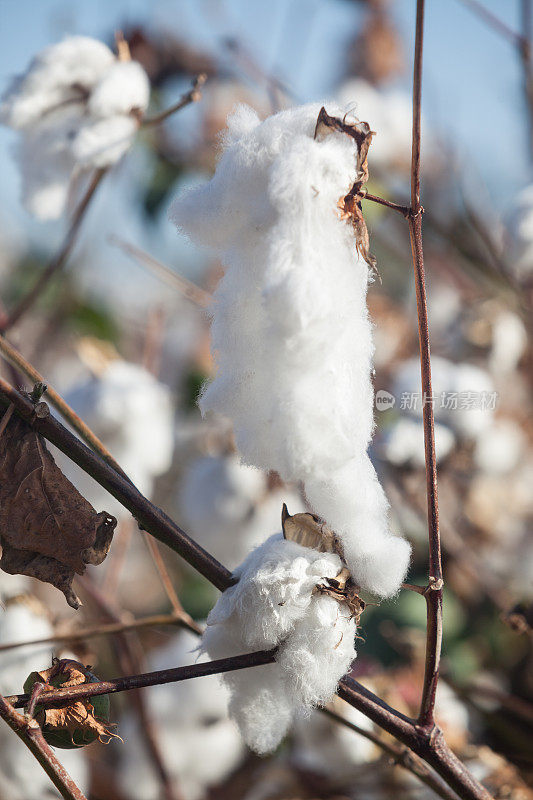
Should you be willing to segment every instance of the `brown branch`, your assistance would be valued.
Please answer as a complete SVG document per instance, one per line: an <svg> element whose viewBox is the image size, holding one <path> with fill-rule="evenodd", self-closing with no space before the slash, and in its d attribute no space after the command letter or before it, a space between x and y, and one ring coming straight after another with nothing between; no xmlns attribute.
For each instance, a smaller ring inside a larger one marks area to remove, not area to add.
<svg viewBox="0 0 533 800"><path fill-rule="evenodd" d="M415 776L444 800L457 800L457 794L449 788L447 784L415 754L406 746L387 741L372 731L360 727L329 708L325 707L320 709L323 714L338 723L350 729L373 743L391 758L394 765L401 766Z"/></svg>
<svg viewBox="0 0 533 800"><path fill-rule="evenodd" d="M39 725L32 717L18 713L8 701L0 695L0 715L31 752L39 763L61 795L66 800L86 800L85 797L56 757L53 751L44 739Z"/></svg>
<svg viewBox="0 0 533 800"><path fill-rule="evenodd" d="M413 115L411 181L411 211L408 218L415 280L420 351L422 389L424 400L423 411L429 544L429 590L426 595L427 611L427 633L424 683L418 724L430 729L434 726L434 707L439 671L442 636L442 574L438 506L437 480L431 376L430 348L422 239L422 207L420 201L421 103L422 63L423 44L424 0L417 0L413 92Z"/></svg>
<svg viewBox="0 0 533 800"><path fill-rule="evenodd" d="M184 681L189 679L228 672L255 666L270 664L275 661L275 650L255 652L212 661L140 674L121 677L95 683L89 683L48 692L40 699L39 704L45 708L54 707L61 707L82 699L101 695L133 690L159 685ZM6 698L15 708L25 706L29 699L29 695L23 694Z"/></svg>
<svg viewBox="0 0 533 800"><path fill-rule="evenodd" d="M365 192L362 196L362 200L368 200L386 207L396 211L402 214L405 218L409 217L411 211L410 206L401 205L387 200L381 197Z"/></svg>
<svg viewBox="0 0 533 800"><path fill-rule="evenodd" d="M24 641L0 644L0 652L8 651L21 647L59 642L66 644L78 642L86 639L115 634L144 628L168 625L182 627L188 627L181 616L174 614L161 615L142 617L128 622L116 622L83 628L76 632L62 634L58 633L47 637ZM193 632L201 632L201 627L194 623Z"/></svg>
<svg viewBox="0 0 533 800"><path fill-rule="evenodd" d="M31 290L23 297L0 326L0 333L4 333L18 323L24 314L30 309L40 296L43 290L53 276L63 268L75 244L80 227L91 201L107 170L106 168L95 170L91 181L86 191L74 213L65 239L59 251L40 274Z"/></svg>
<svg viewBox="0 0 533 800"><path fill-rule="evenodd" d="M41 384L45 387L44 391L53 406L60 412L63 417L88 445L96 452L116 471L127 477L105 446L93 432L45 379L4 337L0 335L0 351L7 362L16 367L34 384Z"/></svg>
<svg viewBox="0 0 533 800"><path fill-rule="evenodd" d="M153 117L144 119L142 123L143 127L158 125L174 114L190 104L198 102L202 96L201 89L207 79L206 73L200 73L194 80L192 88L186 93L182 97L177 103L161 113Z"/></svg>
<svg viewBox="0 0 533 800"><path fill-rule="evenodd" d="M35 409L30 400L0 378L0 405L8 406L13 402L17 414L23 418L37 431L64 453L117 499L124 507L128 509L143 528L180 555L221 591L227 588L233 581L231 574L227 569L189 537L180 527L142 495L123 475L117 472L72 434L47 411L46 403L39 403L39 414L35 414Z"/></svg>

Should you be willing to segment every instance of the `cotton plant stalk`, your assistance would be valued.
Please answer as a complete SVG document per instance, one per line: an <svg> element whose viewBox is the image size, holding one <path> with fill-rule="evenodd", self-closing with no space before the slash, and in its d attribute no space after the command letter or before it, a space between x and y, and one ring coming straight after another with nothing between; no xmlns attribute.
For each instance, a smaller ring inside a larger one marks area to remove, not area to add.
<svg viewBox="0 0 533 800"><path fill-rule="evenodd" d="M214 176L207 184L191 190L176 199L171 214L178 228L198 243L213 248L225 265L225 273L215 293L212 314L213 350L218 368L214 380L204 388L199 403L202 413L219 412L233 420L237 448L246 464L278 472L284 481L302 482L310 508L334 530L342 545L344 558L357 584L379 596L391 596L399 590L409 563L410 545L390 531L389 505L367 452L373 429L372 328L366 304L367 287L373 273L357 248L352 222L338 205L357 181L357 142L339 129L314 138L320 106L311 104L282 112L261 122L253 110L242 106L229 118L222 153Z"/></svg>

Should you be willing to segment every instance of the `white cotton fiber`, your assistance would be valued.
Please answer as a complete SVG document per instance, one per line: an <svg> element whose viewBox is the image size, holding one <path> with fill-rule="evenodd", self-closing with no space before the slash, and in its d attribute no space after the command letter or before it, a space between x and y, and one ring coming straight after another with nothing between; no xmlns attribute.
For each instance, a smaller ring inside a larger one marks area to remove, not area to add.
<svg viewBox="0 0 533 800"><path fill-rule="evenodd" d="M20 137L16 152L23 178L23 202L29 211L42 219L58 218L65 210L73 177L80 171L109 167L118 161L131 145L149 101L149 80L141 65L131 61L119 61L105 44L86 37L71 37L58 44L47 48L36 56L25 73L14 80L0 103L0 122L19 131Z"/></svg>
<svg viewBox="0 0 533 800"><path fill-rule="evenodd" d="M189 191L175 201L172 214L177 226L197 241L217 249L227 269L215 293L212 317L213 348L218 368L214 381L207 386L200 400L201 412L216 411L233 419L237 447L245 462L261 469L278 471L284 481L303 482L310 507L333 527L342 540L348 565L358 584L382 596L396 593L408 567L410 548L406 541L392 536L389 529L388 504L366 451L373 430L372 337L366 302L368 267L356 254L353 228L339 217L337 203L349 190L355 178L356 150L352 138L336 132L316 142L313 137L320 106L310 105L283 112L260 123L254 112L242 107L229 121L224 150L214 176L208 184Z"/></svg>
<svg viewBox="0 0 533 800"><path fill-rule="evenodd" d="M225 591L208 617L208 625L200 648L213 659L279 646L275 664L225 674L223 680L231 691L230 714L236 721L247 744L260 753L269 752L277 746L287 731L297 713L328 702L334 694L338 683L355 657L354 641L356 628L347 606L320 592L315 588L327 586L327 578L334 578L342 568L340 558L335 554L319 552L284 539L282 535L275 535L251 553L234 574L239 582Z"/></svg>

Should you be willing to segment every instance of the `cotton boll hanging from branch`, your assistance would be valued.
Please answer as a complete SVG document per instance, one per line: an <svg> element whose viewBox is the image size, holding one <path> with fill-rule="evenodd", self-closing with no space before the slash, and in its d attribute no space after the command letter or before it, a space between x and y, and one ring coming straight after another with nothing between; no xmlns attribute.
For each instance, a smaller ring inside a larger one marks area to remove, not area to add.
<svg viewBox="0 0 533 800"><path fill-rule="evenodd" d="M200 399L201 412L219 412L233 420L237 447L246 464L278 472L284 481L302 483L312 511L328 523L342 543L345 560L357 584L383 597L397 592L409 562L410 545L390 532L387 501L366 451L373 431L372 340L366 301L370 258L359 205L367 175L367 157L372 131L363 123L350 124L329 115L319 106L311 105L284 111L260 123L254 111L243 106L229 119L224 149L212 181L177 198L172 211L177 226L197 241L218 251L227 270L214 296L212 334L218 370L214 381L206 386Z"/></svg>
<svg viewBox="0 0 533 800"><path fill-rule="evenodd" d="M356 620L341 592L337 590L336 578L342 570L342 562L337 554L320 552L275 535L253 551L235 572L239 582L225 591L208 617L207 626L200 648L213 659L256 649L277 648L275 664L243 671L225 674L223 679L230 691L229 712L239 726L242 736L251 748L263 754L276 748L297 715L329 701L333 696L339 681L348 670L356 654L354 647Z"/></svg>

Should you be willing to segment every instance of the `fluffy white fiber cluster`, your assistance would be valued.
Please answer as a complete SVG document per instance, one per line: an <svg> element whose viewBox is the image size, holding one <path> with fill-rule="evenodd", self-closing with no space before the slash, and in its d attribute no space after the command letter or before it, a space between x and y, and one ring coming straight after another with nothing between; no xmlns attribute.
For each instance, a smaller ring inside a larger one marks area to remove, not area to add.
<svg viewBox="0 0 533 800"><path fill-rule="evenodd" d="M358 584L383 597L397 592L407 569L410 551L408 543L390 533L387 500L366 451L373 430L372 337L366 302L369 268L356 254L353 230L339 215L336 203L348 192L355 178L356 146L351 138L335 131L318 142L313 136L320 106L308 105L279 113L261 123L254 111L242 106L229 120L225 148L212 181L187 193L175 200L172 213L176 224L192 238L217 250L227 270L215 293L212 333L218 368L215 380L206 388L200 401L202 412L217 411L233 419L237 446L246 463L267 471L276 470L285 481L303 482L310 507L328 522L342 540L347 563Z"/></svg>
<svg viewBox="0 0 533 800"><path fill-rule="evenodd" d="M88 168L100 168L112 165L127 151L138 128L140 117L148 105L150 88L148 78L141 65L135 62L118 60L106 45L89 37L73 36L45 49L35 57L24 74L16 77L7 91L0 106L0 122L20 132L17 155L22 174L23 202L30 212L43 219L58 218L65 210L72 178Z"/></svg>
<svg viewBox="0 0 533 800"><path fill-rule="evenodd" d="M235 572L238 583L224 592L208 618L208 626L202 640L201 649L213 659L279 646L275 664L224 674L223 679L230 691L229 713L236 721L247 744L259 753L269 752L278 745L297 714L329 701L333 695L340 679L347 671L356 655L354 647L356 624L347 607L326 594L313 592L316 586L326 586L326 578L333 578L340 572L341 560L336 554L322 553L286 540L277 533L252 552Z"/></svg>

